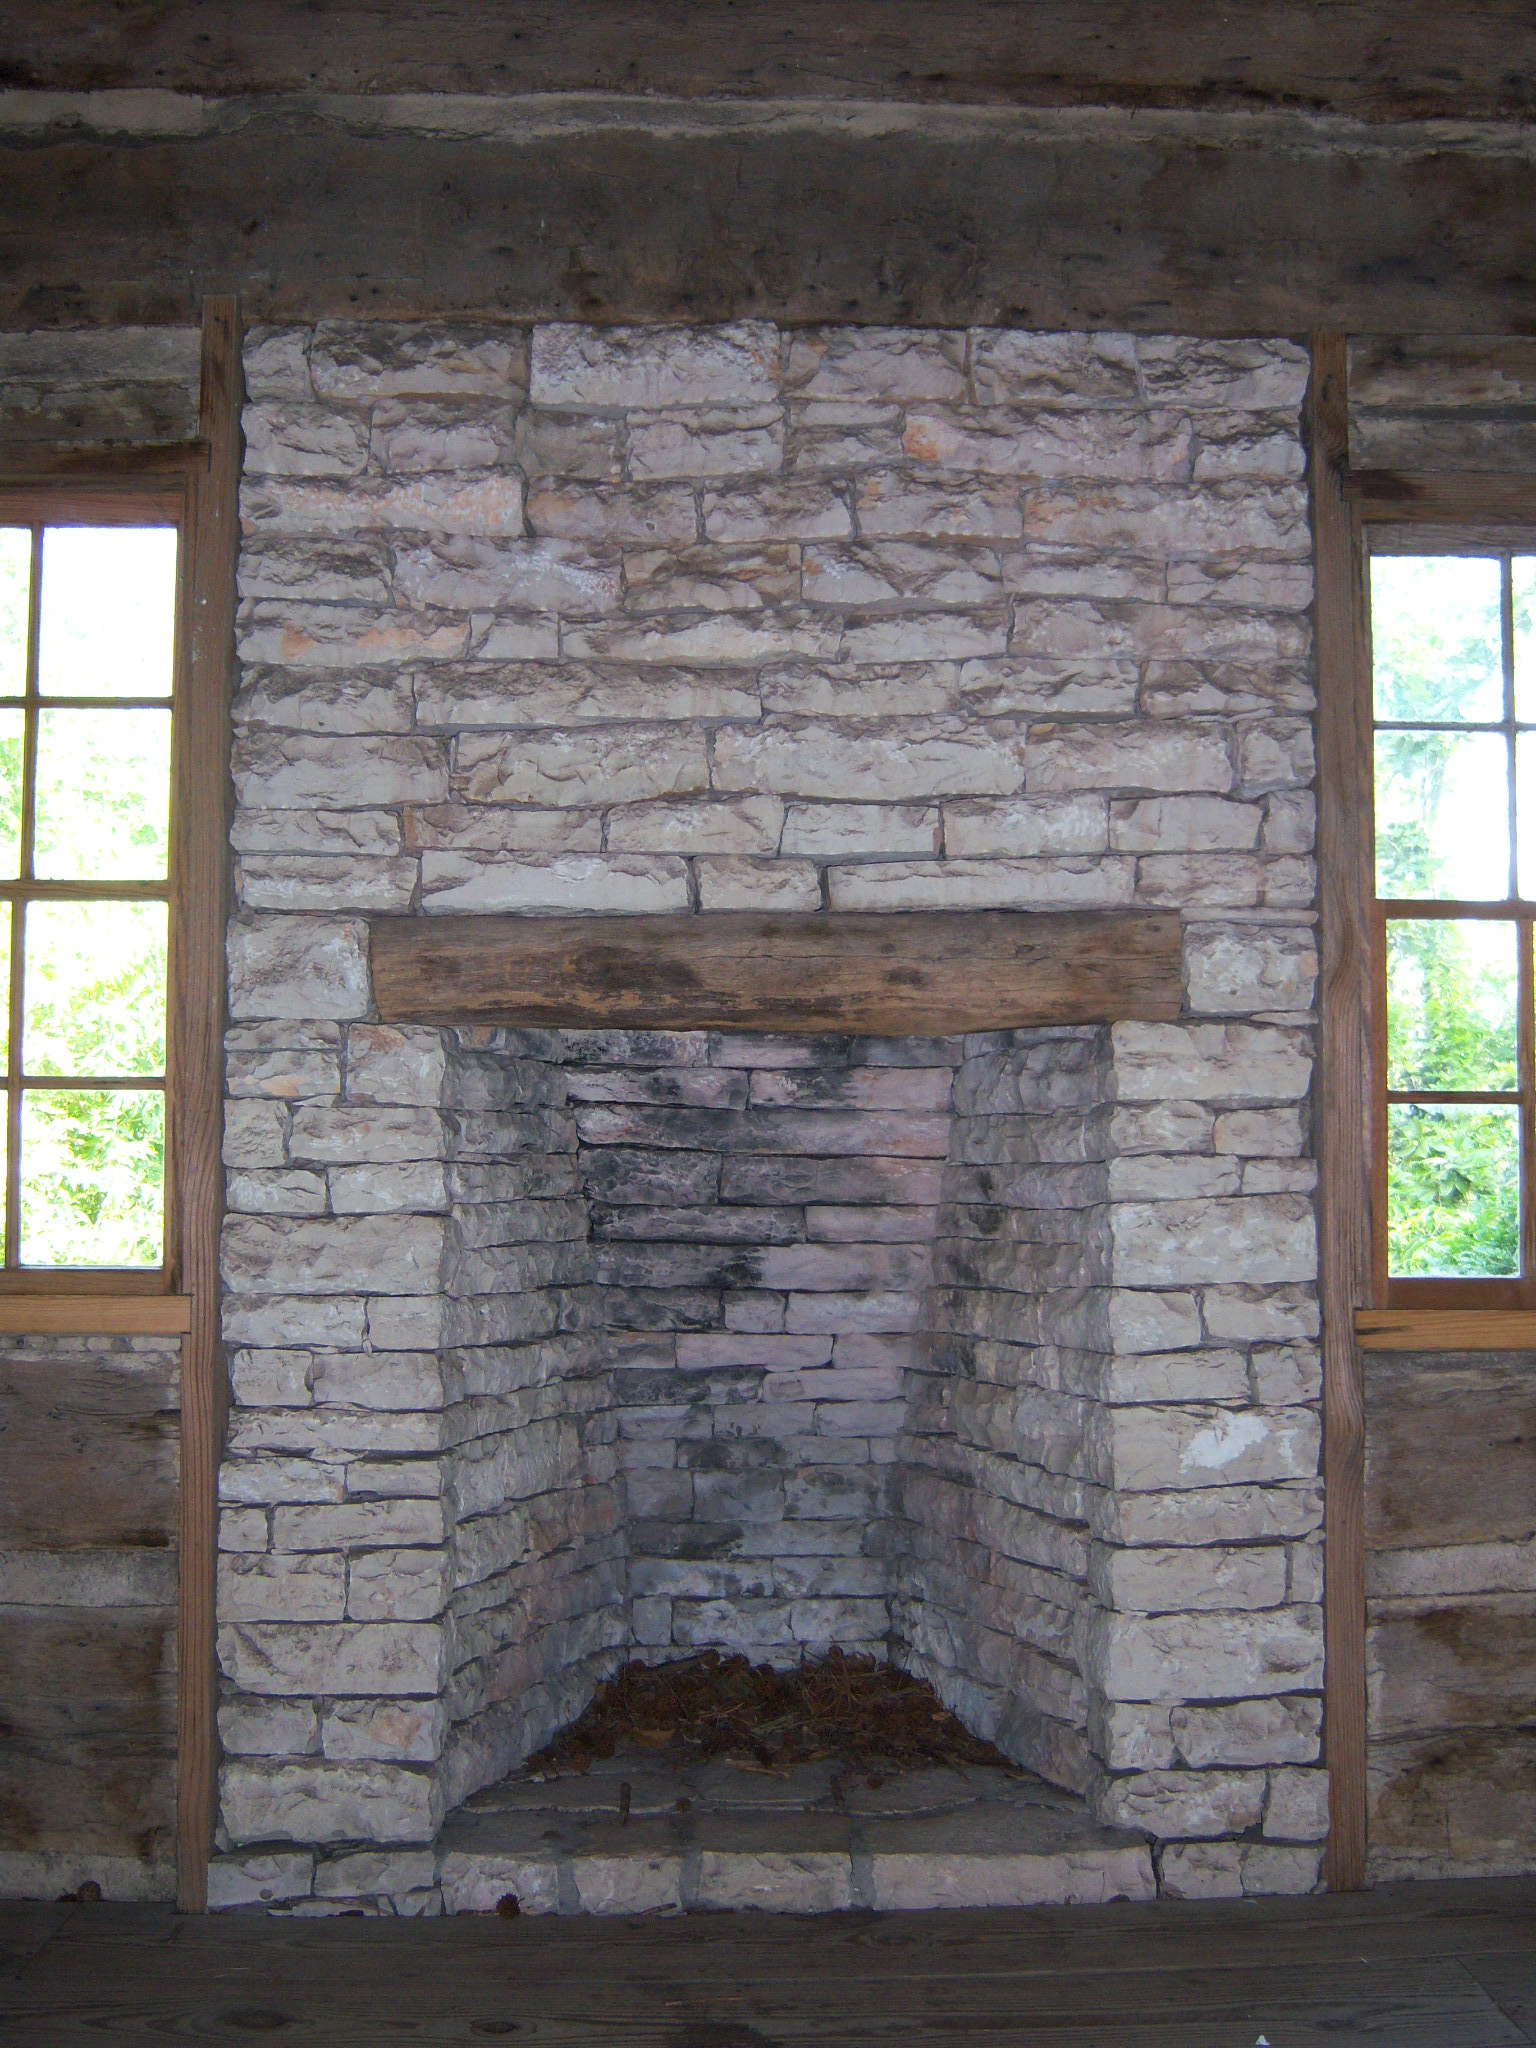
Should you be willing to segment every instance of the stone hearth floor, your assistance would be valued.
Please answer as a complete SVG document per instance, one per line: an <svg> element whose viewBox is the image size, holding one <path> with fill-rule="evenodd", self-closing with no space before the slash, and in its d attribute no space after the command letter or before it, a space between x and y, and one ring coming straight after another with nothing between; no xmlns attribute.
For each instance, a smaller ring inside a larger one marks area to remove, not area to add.
<svg viewBox="0 0 1536 2048"><path fill-rule="evenodd" d="M902 1770L875 1785L832 1762L801 1766L782 1778L718 1761L674 1764L643 1755L620 1755L581 1775L534 1779L520 1773L476 1795L449 1820L438 1841L444 1910L490 1911L511 1894L520 1913L613 1914L716 1908L792 1912L1092 1903L1154 1897L1156 1885L1149 1847L1141 1837L1095 1824L1082 1801L1033 1777L984 1768ZM624 1784L629 1787L627 1820L621 1812Z"/></svg>

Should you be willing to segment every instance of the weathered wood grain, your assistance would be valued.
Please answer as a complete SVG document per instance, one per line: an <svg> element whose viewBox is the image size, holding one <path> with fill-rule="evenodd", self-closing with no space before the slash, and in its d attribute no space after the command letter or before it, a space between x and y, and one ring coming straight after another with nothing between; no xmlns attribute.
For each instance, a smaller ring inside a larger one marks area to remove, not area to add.
<svg viewBox="0 0 1536 2048"><path fill-rule="evenodd" d="M1512 1354L1479 1358L1376 1354L1366 1366L1366 1538L1372 1548L1412 1549L1471 1542L1524 1541L1536 1534L1536 1379L1528 1354Z"/></svg>
<svg viewBox="0 0 1536 2048"><path fill-rule="evenodd" d="M162 1548L176 1543L179 1407L174 1366L163 1360L114 1357L82 1360L0 1358L0 1549L54 1549L111 1545Z"/></svg>
<svg viewBox="0 0 1536 2048"><path fill-rule="evenodd" d="M1370 1873L1374 1880L1512 1871L1529 1867L1536 1842L1536 1731L1482 1728L1435 1734L1412 1734L1372 1743L1370 1767Z"/></svg>
<svg viewBox="0 0 1536 2048"><path fill-rule="evenodd" d="M174 724L169 1056L172 1207L177 1277L190 1299L191 1317L183 1348L180 1527L180 1671L177 1814L178 1898L189 1911L203 1909L214 1818L217 1749L215 1631L217 1475L229 1389L220 1332L218 1250L224 1203L222 1151L230 736L242 402L241 327L234 299L210 298L203 310L200 428L209 452L208 474L195 479L192 498L189 646Z"/></svg>
<svg viewBox="0 0 1536 2048"><path fill-rule="evenodd" d="M1355 1316L1356 1343L1360 1350L1434 1352L1501 1352L1536 1347L1536 1311L1485 1309L1399 1309L1359 1309Z"/></svg>
<svg viewBox="0 0 1536 2048"><path fill-rule="evenodd" d="M175 1811L175 1610L0 1608L0 1849L82 1851L156 1858L168 1849Z"/></svg>
<svg viewBox="0 0 1536 2048"><path fill-rule="evenodd" d="M182 1334L190 1327L191 1303L185 1295L118 1294L39 1294L0 1294L0 1333L82 1335L107 1334L176 1336Z"/></svg>
<svg viewBox="0 0 1536 2048"><path fill-rule="evenodd" d="M1433 0L1358 0L1328 8L1325 21L1286 0L1238 0L1217 10L1182 0L1149 8L1132 0L1055 0L1048 6L965 0L937 8L923 0L742 0L726 9L708 0L538 0L510 11L495 0L443 0L407 11L356 1L318 11L301 0L201 0L197 34L187 34L185 10L165 0L117 13L77 0L38 9L9 0L0 13L4 83L76 91L150 86L217 95L248 91L609 92L633 96L802 96L994 103L1313 107L1367 118L1520 116L1536 110L1530 11L1515 0L1451 10Z"/></svg>
<svg viewBox="0 0 1536 2048"><path fill-rule="evenodd" d="M1018 1026L1176 1017L1181 1001L1181 934L1177 915L1044 915L988 912L798 915L709 914L697 916L379 918L371 926L375 1000L385 1021L588 1027L752 1030L937 1036Z"/></svg>
<svg viewBox="0 0 1536 2048"><path fill-rule="evenodd" d="M247 320L305 320L318 314L709 321L755 315L789 322L1010 323L1028 327L1293 334L1330 324L1368 331L1536 333L1536 159L1499 136L1470 135L1448 150L1437 132L1393 131L1390 146L1370 147L1304 117L1060 114L936 127L927 114L902 121L795 117L691 132L637 103L629 125L581 121L539 106L490 139L380 125L390 110L329 119L311 105L247 109L202 134L9 136L0 148L0 327L30 328L138 321L184 324L205 292L238 290ZM411 115L432 130L430 105Z"/></svg>
<svg viewBox="0 0 1536 2048"><path fill-rule="evenodd" d="M1372 1738L1467 1728L1506 1729L1536 1725L1536 1594L1514 1592L1450 1600L1373 1600L1368 1625L1369 1720Z"/></svg>
<svg viewBox="0 0 1536 2048"><path fill-rule="evenodd" d="M1307 414L1316 569L1318 804L1320 903L1319 1183L1326 1551L1325 1751L1330 1787L1329 1883L1335 1889L1351 1889L1364 1882L1365 1794L1363 1411L1359 1355L1354 1342L1354 1310L1370 1299L1372 1208L1368 903L1371 884L1371 741L1360 540L1342 489L1348 458L1347 358L1343 335L1328 332L1314 340Z"/></svg>

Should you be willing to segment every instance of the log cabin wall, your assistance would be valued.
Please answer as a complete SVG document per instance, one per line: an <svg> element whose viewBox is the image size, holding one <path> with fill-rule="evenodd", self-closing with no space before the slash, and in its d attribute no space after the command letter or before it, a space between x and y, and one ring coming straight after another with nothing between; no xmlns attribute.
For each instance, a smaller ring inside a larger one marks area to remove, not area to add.
<svg viewBox="0 0 1536 2048"><path fill-rule="evenodd" d="M122 1337L0 1338L0 1893L51 1897L91 1879L113 1898L174 1898L177 1616L179 1348L175 1341ZM195 328L126 329L0 335L0 462L21 465L40 449L114 450L193 439L198 431L200 335Z"/></svg>
<svg viewBox="0 0 1536 2048"><path fill-rule="evenodd" d="M1486 1874L1530 1869L1536 1834L1536 1424L1531 1353L1375 1353L1366 1362L1366 1536L1369 1871L1374 1878ZM1351 460L1360 467L1411 474L1469 473L1529 479L1536 504L1536 346L1527 340L1414 336L1353 342L1350 354Z"/></svg>

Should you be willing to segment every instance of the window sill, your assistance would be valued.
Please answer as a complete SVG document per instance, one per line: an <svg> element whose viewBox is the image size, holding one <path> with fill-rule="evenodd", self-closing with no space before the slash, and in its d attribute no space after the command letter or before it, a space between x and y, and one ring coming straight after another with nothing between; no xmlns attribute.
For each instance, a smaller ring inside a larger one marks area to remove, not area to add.
<svg viewBox="0 0 1536 2048"><path fill-rule="evenodd" d="M81 1292L77 1293L0 1293L0 1335L120 1335L179 1336L187 1334L191 1326L192 1296L186 1295Z"/></svg>
<svg viewBox="0 0 1536 2048"><path fill-rule="evenodd" d="M1354 1316L1357 1347L1369 1351L1429 1352L1494 1351L1536 1349L1536 1310L1501 1309L1358 1309Z"/></svg>

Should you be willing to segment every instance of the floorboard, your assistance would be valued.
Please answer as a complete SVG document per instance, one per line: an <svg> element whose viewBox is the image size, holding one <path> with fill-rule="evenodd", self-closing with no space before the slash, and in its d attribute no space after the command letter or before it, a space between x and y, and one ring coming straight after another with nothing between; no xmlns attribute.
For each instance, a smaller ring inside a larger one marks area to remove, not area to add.
<svg viewBox="0 0 1536 2048"><path fill-rule="evenodd" d="M1248 2048L1336 2048L1355 2041L1385 2048L1529 2048L1536 2040L1536 1880L1397 1886L1351 1897L1225 1905L1154 1904L804 1919L718 1914L620 1921L457 1917L433 1921L321 1920L248 1914L192 1919L158 1907L0 1905L0 2042L7 2048L245 2042L265 2037L288 2048L365 2048L506 2040L522 2048L971 2048Z"/></svg>

